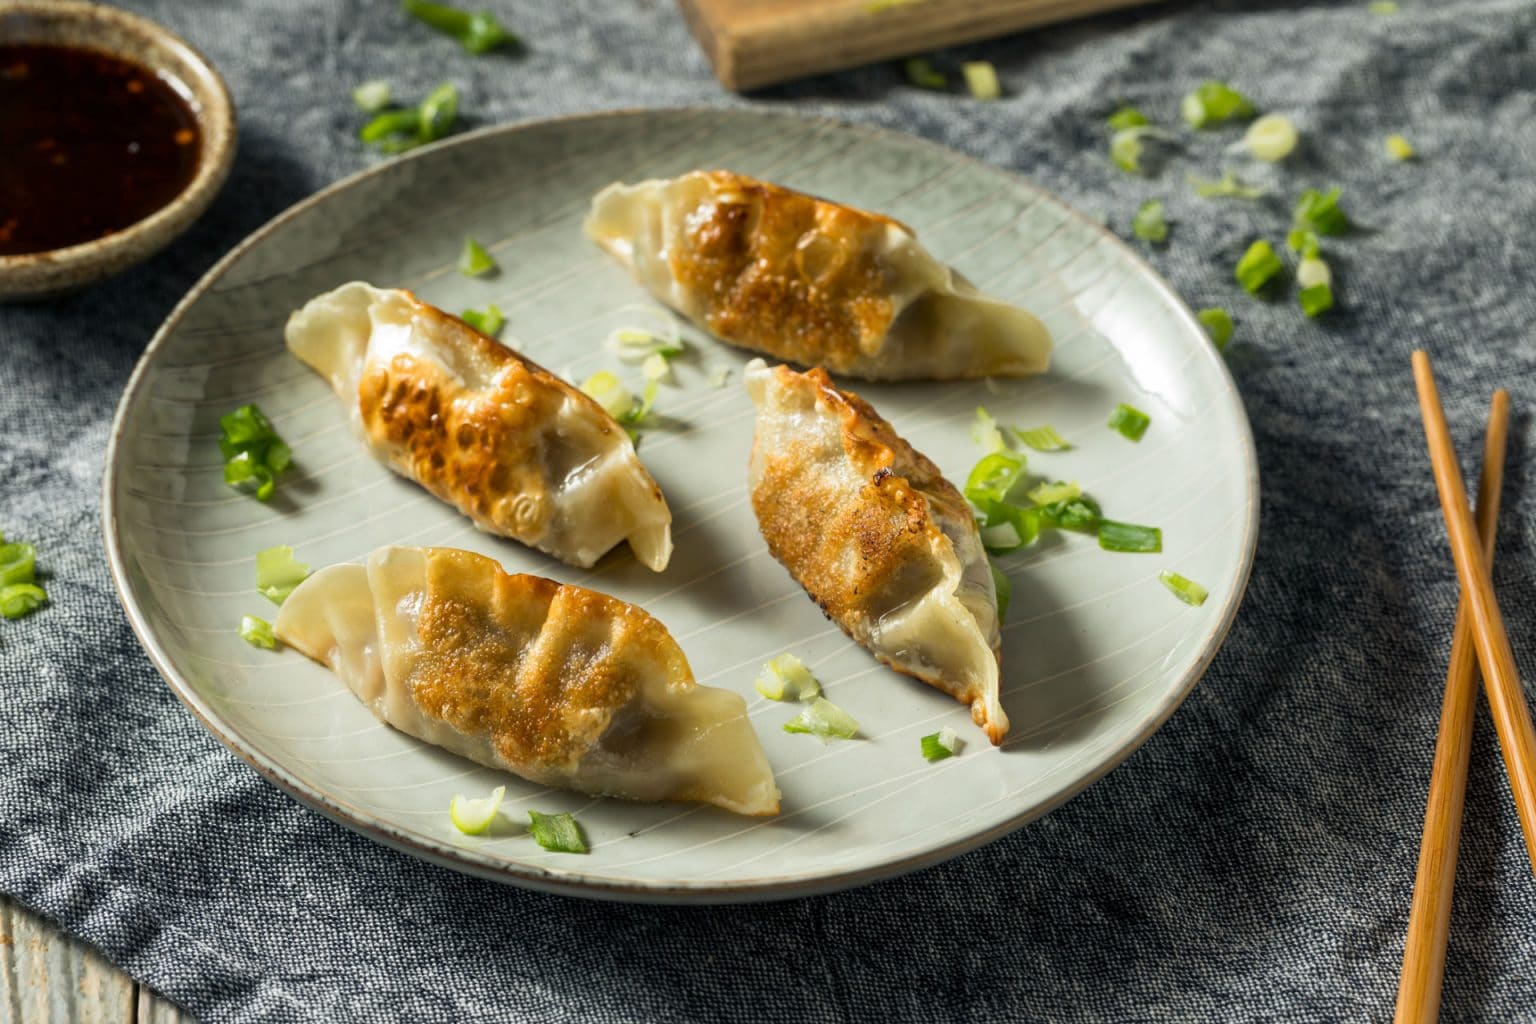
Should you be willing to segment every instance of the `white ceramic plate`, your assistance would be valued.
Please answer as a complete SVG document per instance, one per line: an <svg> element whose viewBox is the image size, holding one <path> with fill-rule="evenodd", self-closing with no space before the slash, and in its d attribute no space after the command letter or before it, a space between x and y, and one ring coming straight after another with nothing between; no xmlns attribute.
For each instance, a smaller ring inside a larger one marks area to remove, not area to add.
<svg viewBox="0 0 1536 1024"><path fill-rule="evenodd" d="M1019 178L914 137L774 114L695 110L614 113L491 129L388 163L330 188L278 217L218 264L171 315L133 374L117 417L105 483L106 539L125 610L150 655L179 697L222 741L297 798L375 839L460 870L548 890L624 899L723 902L839 889L932 864L1004 834L1060 803L1120 762L1172 713L1213 657L1240 603L1257 535L1257 476L1249 426L1223 363L1179 299L1116 238ZM349 434L342 407L319 377L285 352L280 331L288 313L313 295L353 278L408 288L450 311L497 302L509 317L504 339L571 380L617 364L600 342L648 299L578 228L590 195L611 180L673 175L697 167L726 167L898 217L982 288L1040 314L1057 341L1053 371L1028 381L856 386L908 440L961 482L980 454L967 435L975 406L985 403L1005 424L1054 424L1074 449L1029 457L1040 473L1080 481L1113 518L1162 526L1162 555L1108 554L1083 535L1057 535L1003 562L1015 585L1004 633L1004 704L1014 727L1004 746L991 749L959 703L877 664L831 625L764 548L744 492L753 413L739 381L747 355L686 330L693 352L658 405L680 428L647 436L639 449L674 511L677 552L664 575L643 570L623 548L586 573L491 536L369 458ZM253 553L286 542L313 567L360 558L382 543L460 546L492 555L506 567L600 589L647 608L681 641L699 681L744 693L784 794L782 814L764 821L686 805L641 805L552 791L478 767L381 726L330 673L293 652L250 648L235 633L241 615L275 613L254 590ZM221 481L217 417L256 401L295 450L297 466L268 505L230 491ZM757 698L751 684L761 662L786 649L803 657L868 738L830 744L780 729L796 709ZM587 857L542 852L517 822L528 808L575 811L593 847ZM445 814L453 793L481 794L506 782L508 819L486 839L459 836ZM485 242L503 268L496 278L465 280L454 267L466 234ZM1150 412L1153 426L1137 445L1105 427L1110 410L1123 400ZM918 738L948 724L966 740L960 756L933 765L920 758ZM1199 609L1177 602L1156 579L1165 566L1209 586L1211 598ZM710 384L719 369L732 371L726 388Z"/></svg>

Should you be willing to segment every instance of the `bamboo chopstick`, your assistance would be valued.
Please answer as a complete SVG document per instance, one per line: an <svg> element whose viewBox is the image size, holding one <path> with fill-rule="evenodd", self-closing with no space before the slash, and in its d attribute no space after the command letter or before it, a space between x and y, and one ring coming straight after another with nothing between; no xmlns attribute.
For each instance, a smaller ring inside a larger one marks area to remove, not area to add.
<svg viewBox="0 0 1536 1024"><path fill-rule="evenodd" d="M1427 354L1421 350L1413 353L1412 362L1429 452L1459 578L1472 623L1471 632L1489 700L1491 714L1502 749L1511 788L1532 866L1536 873L1536 736L1486 564L1478 545L1457 460Z"/></svg>
<svg viewBox="0 0 1536 1024"><path fill-rule="evenodd" d="M1438 1018L1477 693L1477 664L1468 605L1463 597L1458 603L1427 801L1419 858L1406 936L1394 1024L1433 1024ZM1501 389L1493 394L1485 440L1477 507L1477 523L1483 555L1490 567L1493 561L1506 448L1510 396Z"/></svg>

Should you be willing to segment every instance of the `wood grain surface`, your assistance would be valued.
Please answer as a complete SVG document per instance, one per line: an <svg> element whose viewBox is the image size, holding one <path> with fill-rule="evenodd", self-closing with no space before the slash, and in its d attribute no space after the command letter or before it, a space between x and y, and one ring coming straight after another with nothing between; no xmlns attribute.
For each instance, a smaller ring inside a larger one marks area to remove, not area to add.
<svg viewBox="0 0 1536 1024"><path fill-rule="evenodd" d="M192 1018L116 969L94 949L63 934L56 927L0 896L0 1024L185 1024L191 1024Z"/></svg>
<svg viewBox="0 0 1536 1024"><path fill-rule="evenodd" d="M1151 0L822 0L679 0L679 5L723 84L734 90L746 90L807 75L865 64L881 59L918 54L937 48L1118 8L1144 4Z"/></svg>

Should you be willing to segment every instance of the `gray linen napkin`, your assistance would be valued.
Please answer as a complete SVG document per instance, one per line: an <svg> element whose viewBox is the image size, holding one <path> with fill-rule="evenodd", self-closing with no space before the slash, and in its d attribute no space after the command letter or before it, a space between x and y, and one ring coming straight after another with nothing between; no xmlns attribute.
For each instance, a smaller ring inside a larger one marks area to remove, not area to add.
<svg viewBox="0 0 1536 1024"><path fill-rule="evenodd" d="M1518 410L1536 409L1536 91L1536 6L1511 0L1403 0L1401 14L1374 16L1360 3L1171 4L982 44L945 54L995 61L1009 95L993 105L915 90L885 65L733 98L719 90L671 4L658 0L523 0L496 4L530 43L526 54L470 59L384 1L137 0L129 5L178 30L210 55L230 81L242 118L240 158L229 185L203 221L161 256L105 285L49 305L0 307L0 530L37 543L53 604L0 630L0 888L98 946L132 974L209 1020L680 1021L1385 1019L1391 1007L1457 588L1423 450L1406 357L1419 344L1433 350L1461 450L1476 452L1489 390L1509 386ZM1239 323L1228 357L1254 422L1263 479L1262 541L1247 602L1228 643L1186 706L1123 767L1044 820L955 862L863 890L777 905L699 909L618 906L545 896L465 878L375 846L291 802L208 736L174 700L130 635L103 563L98 491L109 418L137 355L174 302L235 242L294 201L375 160L355 142L350 87L375 76L414 96L446 77L459 83L471 125L630 105L760 104L911 130L1026 175L1124 233L1143 198L1163 197L1174 225L1171 244L1147 255L1193 306L1228 305ZM1536 895L1486 715L1478 723L1445 997L1447 1020L1536 1017ZM1206 76L1229 80L1300 123L1307 137L1275 199L1253 204L1195 199L1177 166L1140 180L1108 164L1103 117L1123 98L1170 122L1182 93ZM1361 230L1332 247L1340 308L1307 322L1290 299L1263 303L1237 293L1230 268L1253 236L1280 237L1296 187L1339 185ZM1515 428L1496 576L1518 658L1536 666L1536 516L1528 415ZM1423 159L1396 165L1381 155L1382 136L1401 130Z"/></svg>

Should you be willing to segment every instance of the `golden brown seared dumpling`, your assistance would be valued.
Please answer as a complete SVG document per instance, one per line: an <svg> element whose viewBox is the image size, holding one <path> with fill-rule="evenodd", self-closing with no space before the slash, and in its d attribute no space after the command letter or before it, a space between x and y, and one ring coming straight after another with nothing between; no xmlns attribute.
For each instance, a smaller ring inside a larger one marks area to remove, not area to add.
<svg viewBox="0 0 1536 1024"><path fill-rule="evenodd" d="M803 373L753 360L746 368L746 386L758 413L749 469L750 498L768 548L832 620L883 663L934 686L970 706L972 718L996 745L1010 727L999 700L1000 632L994 583L973 515L962 496L933 463L912 448L865 400L837 388L820 368Z"/></svg>
<svg viewBox="0 0 1536 1024"><path fill-rule="evenodd" d="M726 342L800 364L867 379L947 379L1038 374L1048 368L1051 346L1047 329L1030 313L982 295L962 276L930 255L907 227L890 218L848 207L727 171L694 171L674 179L611 185L596 196L585 224L585 233L628 268L652 294Z"/></svg>
<svg viewBox="0 0 1536 1024"><path fill-rule="evenodd" d="M658 572L666 567L672 550L671 514L658 486L639 460L628 434L595 401L515 352L403 290L384 290L356 281L315 298L288 318L285 342L298 358L327 378L348 409L354 431L377 458L470 517L482 530L519 541L578 567L587 568L611 548L627 539L638 560Z"/></svg>
<svg viewBox="0 0 1536 1024"><path fill-rule="evenodd" d="M662 624L639 608L603 594L530 575L510 575L490 558L457 549L386 547L374 551L365 565L330 565L303 582L282 605L274 631L288 645L331 668L379 719L401 731L477 762L546 785L641 801L682 800L709 803L744 815L773 815L779 810L779 793L741 695L695 684L684 654Z"/></svg>

